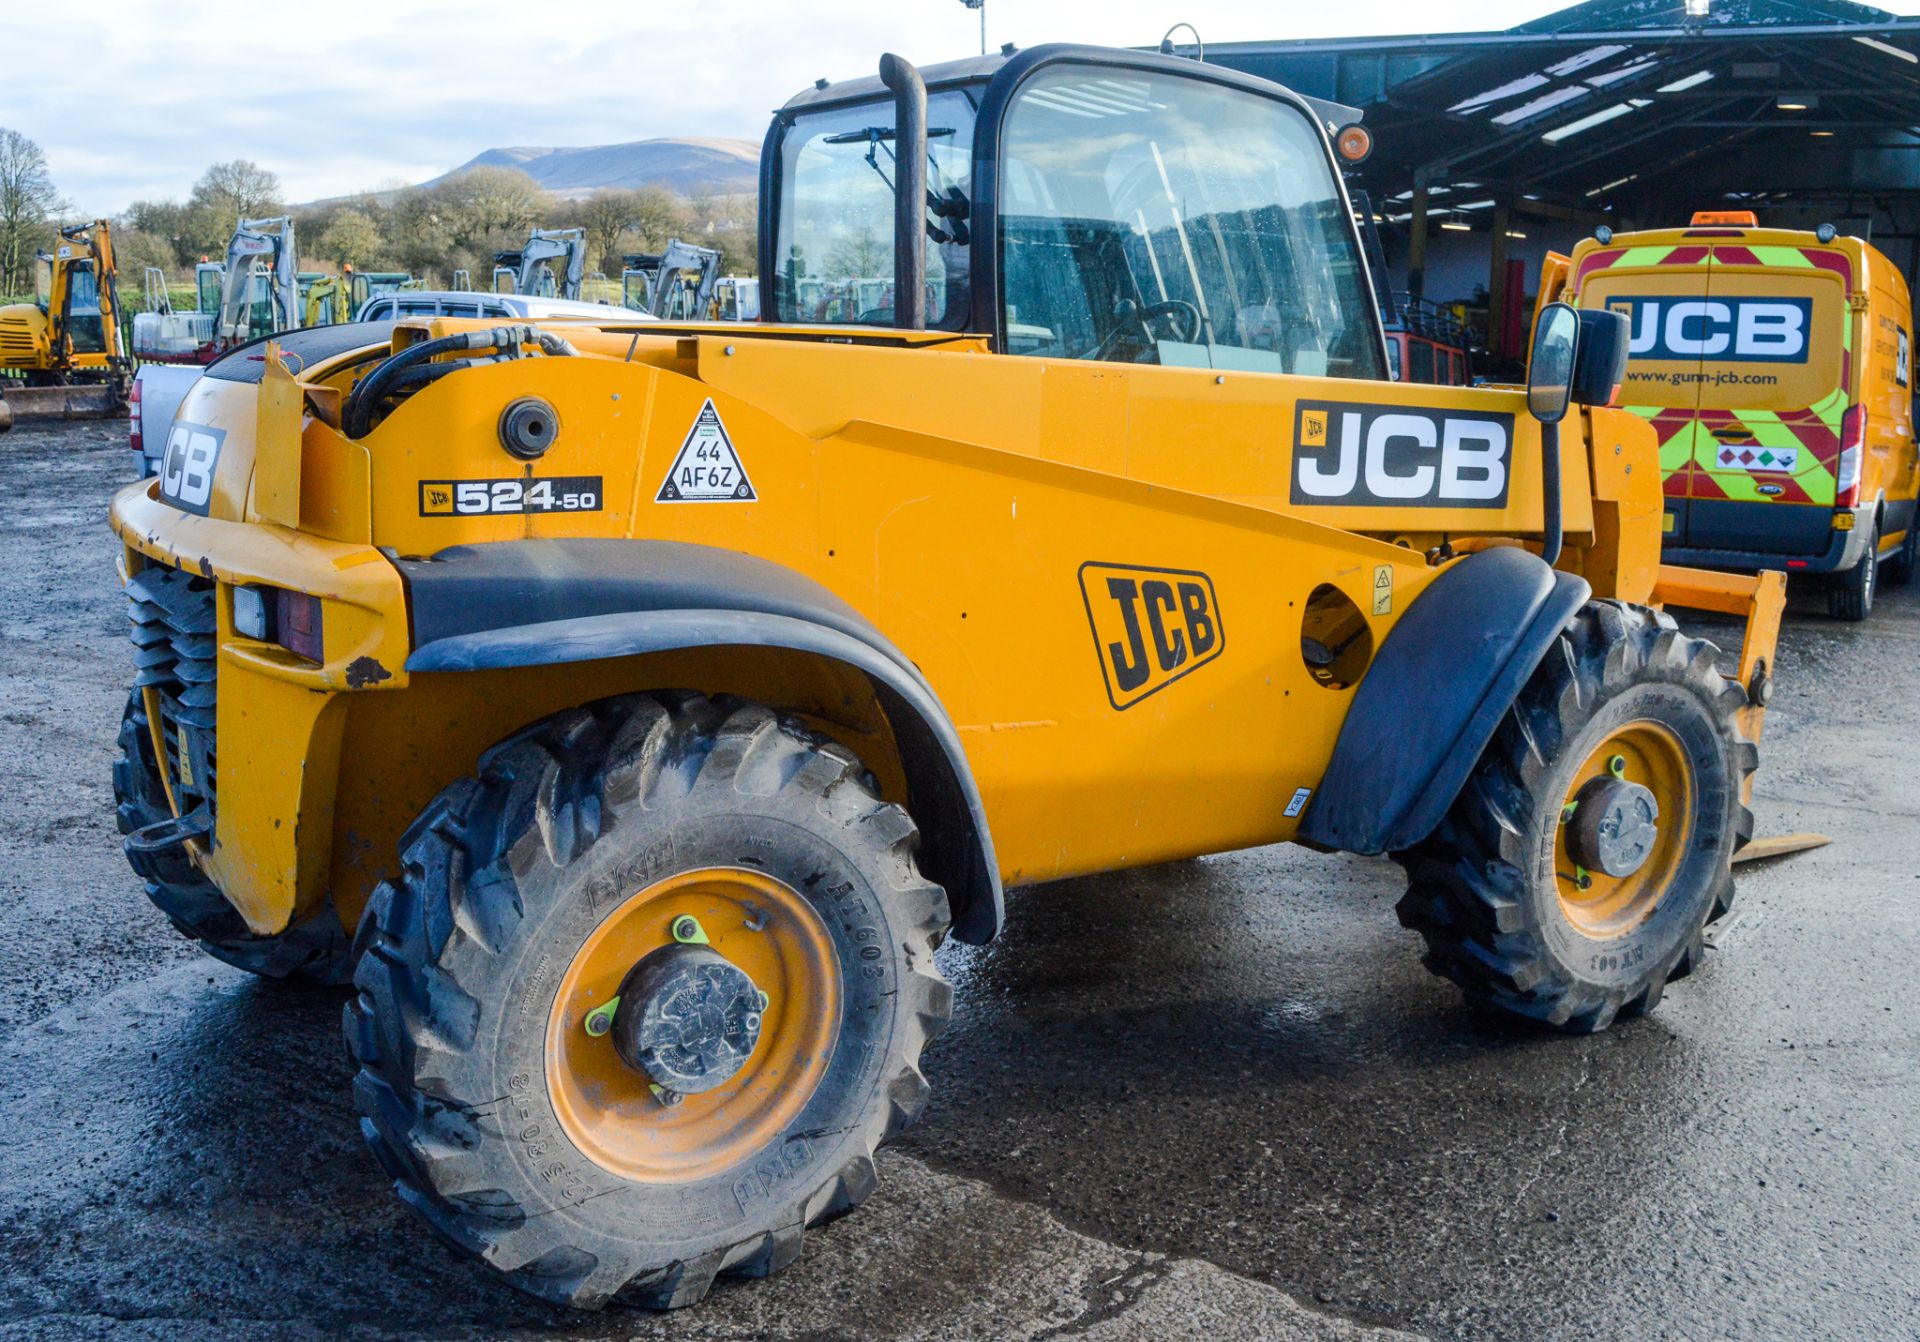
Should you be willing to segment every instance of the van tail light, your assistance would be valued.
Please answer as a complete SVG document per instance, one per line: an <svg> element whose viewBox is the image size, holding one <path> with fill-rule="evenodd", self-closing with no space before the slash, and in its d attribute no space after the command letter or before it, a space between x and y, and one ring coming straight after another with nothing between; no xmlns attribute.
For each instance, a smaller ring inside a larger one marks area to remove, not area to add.
<svg viewBox="0 0 1920 1342"><path fill-rule="evenodd" d="M142 396L142 384L136 379L132 384L129 394L129 432L131 449L136 454L144 454L141 408Z"/></svg>
<svg viewBox="0 0 1920 1342"><path fill-rule="evenodd" d="M1844 413L1841 435L1841 448L1836 473L1836 507L1850 509L1858 505L1861 484L1865 421L1864 408L1856 403Z"/></svg>

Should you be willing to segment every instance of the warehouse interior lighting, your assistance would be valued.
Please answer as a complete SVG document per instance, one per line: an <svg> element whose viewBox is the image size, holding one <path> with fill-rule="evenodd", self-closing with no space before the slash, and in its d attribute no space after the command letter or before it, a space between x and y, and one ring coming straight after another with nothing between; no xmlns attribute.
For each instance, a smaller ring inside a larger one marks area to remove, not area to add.
<svg viewBox="0 0 1920 1342"><path fill-rule="evenodd" d="M1857 36L1852 39L1861 44L1911 63L1920 63L1920 56L1899 47L1866 36Z"/></svg>
<svg viewBox="0 0 1920 1342"><path fill-rule="evenodd" d="M1621 102L1577 120L1544 133L1541 138L1548 143L1556 143L1635 110L1634 104L1630 102Z"/></svg>
<svg viewBox="0 0 1920 1342"><path fill-rule="evenodd" d="M1658 87L1657 93L1676 93L1696 87L1713 79L1716 75L1710 70L1702 70L1686 77Z"/></svg>

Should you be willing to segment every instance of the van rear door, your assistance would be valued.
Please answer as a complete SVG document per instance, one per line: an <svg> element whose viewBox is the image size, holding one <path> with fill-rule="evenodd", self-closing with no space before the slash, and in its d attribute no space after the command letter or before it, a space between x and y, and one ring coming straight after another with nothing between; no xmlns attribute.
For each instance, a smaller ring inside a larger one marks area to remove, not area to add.
<svg viewBox="0 0 1920 1342"><path fill-rule="evenodd" d="M1691 483L1690 543L1696 547L1779 554L1824 552L1830 536L1843 419L1849 400L1853 337L1847 275L1823 259L1846 266L1844 255L1819 249L1715 243L1706 306L1678 334L1700 346L1699 420L1712 442L1699 441Z"/></svg>
<svg viewBox="0 0 1920 1342"><path fill-rule="evenodd" d="M1708 300L1708 246L1627 248L1602 269L1588 269L1607 252L1582 262L1579 306L1618 311L1630 321L1630 357L1621 399L1625 408L1651 422L1659 443L1665 509L1664 538L1669 544L1690 545L1690 500L1700 460L1710 459L1717 444L1699 420L1698 408L1702 370L1700 355L1674 346L1666 337L1675 312L1689 312Z"/></svg>

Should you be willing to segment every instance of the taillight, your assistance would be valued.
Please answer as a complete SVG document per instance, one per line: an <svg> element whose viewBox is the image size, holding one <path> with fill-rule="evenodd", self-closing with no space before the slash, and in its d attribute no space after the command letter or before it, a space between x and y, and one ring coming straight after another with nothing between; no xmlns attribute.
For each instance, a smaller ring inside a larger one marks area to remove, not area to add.
<svg viewBox="0 0 1920 1342"><path fill-rule="evenodd" d="M317 664L324 663L324 656L321 601L316 596L276 588L276 641L293 653Z"/></svg>
<svg viewBox="0 0 1920 1342"><path fill-rule="evenodd" d="M130 445L135 454L144 454L141 409L142 387L139 381L135 380L130 390L129 403Z"/></svg>
<svg viewBox="0 0 1920 1342"><path fill-rule="evenodd" d="M1843 417L1841 436L1841 449L1837 465L1835 507L1853 509L1859 502L1862 468L1865 422L1864 406L1856 404L1847 409Z"/></svg>
<svg viewBox="0 0 1920 1342"><path fill-rule="evenodd" d="M234 588L232 600L233 622L236 633L253 640L275 643L316 664L325 663L321 601L316 596L275 587L249 585Z"/></svg>

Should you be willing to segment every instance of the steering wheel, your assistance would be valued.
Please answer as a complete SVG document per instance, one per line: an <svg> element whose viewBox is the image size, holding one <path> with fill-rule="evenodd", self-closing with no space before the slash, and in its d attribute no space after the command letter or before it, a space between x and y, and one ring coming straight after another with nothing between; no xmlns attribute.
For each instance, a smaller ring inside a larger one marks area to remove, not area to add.
<svg viewBox="0 0 1920 1342"><path fill-rule="evenodd" d="M1184 300L1168 299L1142 307L1129 298L1115 304L1113 314L1118 322L1101 342L1092 357L1099 360L1107 357L1113 347L1127 337L1130 343L1150 345L1157 342L1150 327L1153 321L1163 318L1176 323L1174 338L1184 343L1196 343L1202 328L1202 318L1196 306ZM1129 331L1138 331L1139 339L1128 338Z"/></svg>

